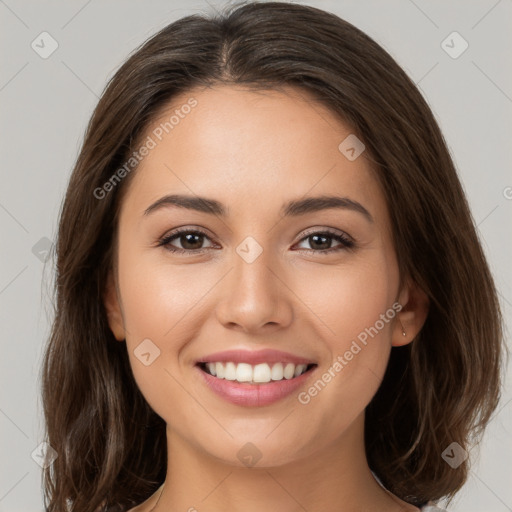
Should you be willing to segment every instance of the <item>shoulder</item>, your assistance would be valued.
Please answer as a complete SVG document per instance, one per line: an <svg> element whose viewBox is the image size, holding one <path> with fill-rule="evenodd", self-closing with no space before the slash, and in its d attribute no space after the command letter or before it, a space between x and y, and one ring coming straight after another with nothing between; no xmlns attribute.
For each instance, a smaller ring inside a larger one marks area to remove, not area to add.
<svg viewBox="0 0 512 512"><path fill-rule="evenodd" d="M430 502L429 502L421 508L421 512L449 512L444 509L437 507L434 503Z"/></svg>
<svg viewBox="0 0 512 512"><path fill-rule="evenodd" d="M104 505L98 508L93 512L143 512L148 509L141 508L143 504L131 508L122 508L121 509L119 505L112 506L107 508L106 511Z"/></svg>
<svg viewBox="0 0 512 512"><path fill-rule="evenodd" d="M447 510L437 507L433 501L428 501L427 503L420 508L416 507L415 506L415 510L420 510L420 512L448 512ZM372 469L371 472L376 481L385 489L387 490L386 488L380 479L377 475ZM390 492L389 489L388 492Z"/></svg>

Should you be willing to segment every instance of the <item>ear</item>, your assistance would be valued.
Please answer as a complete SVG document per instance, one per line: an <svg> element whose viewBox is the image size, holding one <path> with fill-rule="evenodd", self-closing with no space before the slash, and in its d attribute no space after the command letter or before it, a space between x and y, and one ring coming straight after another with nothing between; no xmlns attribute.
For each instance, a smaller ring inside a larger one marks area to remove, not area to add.
<svg viewBox="0 0 512 512"><path fill-rule="evenodd" d="M418 285L410 279L406 283L399 296L398 302L403 308L398 312L392 336L392 346L402 346L412 342L420 331L424 324L428 315L429 307L430 302L427 295Z"/></svg>
<svg viewBox="0 0 512 512"><path fill-rule="evenodd" d="M126 336L123 317L117 288L112 269L108 272L107 282L104 291L103 297L104 305L106 310L109 326L116 339L119 341L124 341Z"/></svg>

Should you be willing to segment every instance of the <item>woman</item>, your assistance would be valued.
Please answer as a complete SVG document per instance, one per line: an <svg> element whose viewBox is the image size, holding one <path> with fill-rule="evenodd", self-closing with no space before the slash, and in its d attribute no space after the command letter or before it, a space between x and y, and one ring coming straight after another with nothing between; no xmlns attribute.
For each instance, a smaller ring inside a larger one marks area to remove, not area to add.
<svg viewBox="0 0 512 512"><path fill-rule="evenodd" d="M452 499L468 478L468 453L498 405L502 359L502 321L494 283L482 251L458 176L434 117L416 87L384 49L352 25L334 15L312 7L278 2L242 4L214 17L189 16L167 26L136 51L111 79L92 117L69 185L61 214L57 248L56 316L43 365L43 396L48 442L59 455L44 477L48 510L160 512L167 510L315 510L429 511L440 498Z"/></svg>

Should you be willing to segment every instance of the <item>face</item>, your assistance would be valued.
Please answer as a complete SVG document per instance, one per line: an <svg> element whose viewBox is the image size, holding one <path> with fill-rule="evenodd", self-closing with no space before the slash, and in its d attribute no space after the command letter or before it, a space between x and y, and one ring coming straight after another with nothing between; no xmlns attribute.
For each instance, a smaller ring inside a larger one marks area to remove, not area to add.
<svg viewBox="0 0 512 512"><path fill-rule="evenodd" d="M392 346L411 341L415 327L409 321L407 338L403 339L397 313L408 301L409 289L398 290L399 276L385 199L363 153L351 160L338 148L352 131L305 92L292 89L259 92L226 86L194 90L177 98L145 134L156 143L140 163L122 201L118 227L116 287L110 283L106 301L111 329L119 340L125 339L134 377L150 406L167 422L168 431L199 450L229 464L242 465L240 450L250 441L262 455L261 464L276 465L307 457L337 441L361 414L381 383ZM300 359L309 371L297 378L286 379L286 366ZM177 109L179 119L167 133L161 127ZM269 384L237 383L247 378L269 380ZM214 354L229 350L248 351L224 357ZM201 367L200 361L236 363ZM287 353L268 352L257 358L249 358L265 349ZM167 197L185 196L179 205ZM278 375L281 360L285 377ZM217 376L205 375L209 367ZM221 379L222 367L229 377ZM335 198L320 203L317 198Z"/></svg>

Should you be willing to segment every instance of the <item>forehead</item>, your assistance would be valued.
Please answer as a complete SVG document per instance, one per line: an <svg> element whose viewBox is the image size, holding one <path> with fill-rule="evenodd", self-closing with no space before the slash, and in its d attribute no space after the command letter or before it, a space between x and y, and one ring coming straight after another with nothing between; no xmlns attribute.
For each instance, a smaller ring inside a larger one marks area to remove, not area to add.
<svg viewBox="0 0 512 512"><path fill-rule="evenodd" d="M349 126L306 91L290 87L273 90L260 90L224 85L207 88L196 88L173 98L152 122L143 137L145 141L151 139L153 147L139 164L125 200L146 204L166 193L184 193L215 198L226 204L233 204L235 211L252 204L271 208L275 198L277 208L283 203L283 199L296 199L307 195L336 194L350 197L367 205L378 216L386 206L381 191L364 153L354 160L349 160L340 148L340 144L354 136Z"/></svg>

